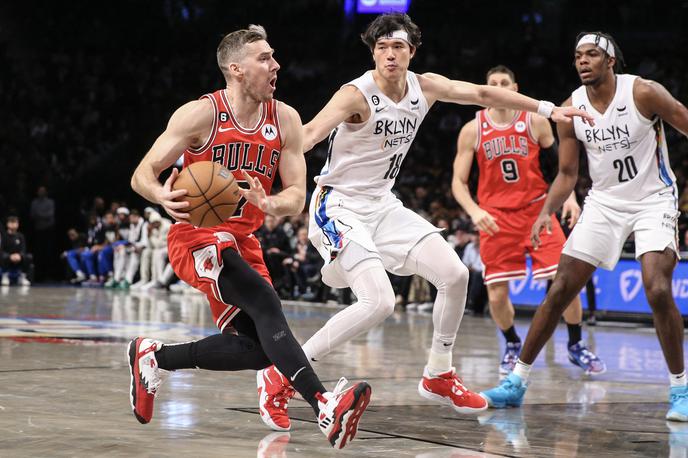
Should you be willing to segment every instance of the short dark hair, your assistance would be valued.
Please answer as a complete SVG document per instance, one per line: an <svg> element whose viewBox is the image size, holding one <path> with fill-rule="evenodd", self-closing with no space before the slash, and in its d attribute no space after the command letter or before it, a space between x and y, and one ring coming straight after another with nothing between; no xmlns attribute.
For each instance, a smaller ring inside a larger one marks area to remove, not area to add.
<svg viewBox="0 0 688 458"><path fill-rule="evenodd" d="M132 209L130 213L131 216L137 215L135 216L140 216L140 213L138 209Z"/></svg>
<svg viewBox="0 0 688 458"><path fill-rule="evenodd" d="M369 24L365 32L360 35L362 40L372 51L378 39L391 34L395 31L400 30L405 30L408 35L409 43L417 49L422 44L421 39L421 32L419 28L411 19L408 15L401 13L387 13L379 16Z"/></svg>
<svg viewBox="0 0 688 458"><path fill-rule="evenodd" d="M267 40L267 34L263 26L251 24L248 28L235 31L228 34L222 39L217 48L217 62L226 80L229 81L230 77L228 66L230 62L238 60L243 57L243 47L247 44L262 40Z"/></svg>
<svg viewBox="0 0 688 458"><path fill-rule="evenodd" d="M598 31L588 32L590 31L583 31L578 34L575 41L576 45L582 37L589 34L596 35L596 44L598 44L601 38L606 38L610 42L614 49L615 57L616 61L613 69L615 73L621 73L625 67L625 62L622 51L614 39L610 34ZM609 55L605 49L605 53L609 58Z"/></svg>
<svg viewBox="0 0 688 458"><path fill-rule="evenodd" d="M489 69L486 74L486 81L492 74L499 73L503 73L508 75L514 84L516 82L514 73L512 70L505 66L500 64L496 66Z"/></svg>
<svg viewBox="0 0 688 458"><path fill-rule="evenodd" d="M7 223L14 222L19 222L19 217L15 215L11 215L7 217L6 221Z"/></svg>

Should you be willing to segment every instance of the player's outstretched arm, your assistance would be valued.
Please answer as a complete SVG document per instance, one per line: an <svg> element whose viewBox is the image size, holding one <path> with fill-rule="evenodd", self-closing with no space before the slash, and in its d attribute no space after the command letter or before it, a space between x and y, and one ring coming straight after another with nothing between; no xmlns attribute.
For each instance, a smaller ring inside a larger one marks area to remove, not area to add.
<svg viewBox="0 0 688 458"><path fill-rule="evenodd" d="M361 122L367 120L370 115L370 110L366 101L362 93L355 86L347 85L338 90L320 112L308 123L304 127L304 132L303 151L308 152L318 143L327 137L334 128L342 122L355 120Z"/></svg>
<svg viewBox="0 0 688 458"><path fill-rule="evenodd" d="M656 115L671 125L685 136L688 136L688 110L682 103L677 100L660 84L654 81L637 78L634 83L634 97L637 106L640 111L646 118L651 119Z"/></svg>
<svg viewBox="0 0 688 458"><path fill-rule="evenodd" d="M458 203L464 208L471 218L475 226L480 230L492 235L500 230L493 216L479 206L472 198L468 185L468 181L475 152L474 149L477 137L477 124L474 119L465 125L461 130L457 142L457 151L453 165L452 192Z"/></svg>
<svg viewBox="0 0 688 458"><path fill-rule="evenodd" d="M558 159L558 146L554 137L550 122L542 116L536 115L532 115L532 132L534 137L540 146L540 158L543 155L553 155ZM579 218L581 211L576 198L575 189L564 202L562 206L562 225L568 220L568 227L573 228Z"/></svg>
<svg viewBox="0 0 688 458"><path fill-rule="evenodd" d="M537 219L532 228L531 235L531 241L536 249L540 243L539 233L544 229L551 233L551 224L550 215L560 208L564 202L571 194L577 181L579 164L579 156L578 141L572 124L561 123L557 125L557 130L560 142L559 145L559 167L557 175L549 190L545 203ZM569 98L563 105L566 106L572 104Z"/></svg>
<svg viewBox="0 0 688 458"><path fill-rule="evenodd" d="M281 130L282 142L279 169L280 178L282 183L282 191L272 196L266 196L258 179L244 174L252 189L247 191L242 191L243 195L252 203L266 213L278 216L294 215L300 213L304 208L306 192L306 166L303 151L303 129L300 116L293 108L281 102L278 107L278 111L281 122ZM261 192L253 192L255 186L259 187Z"/></svg>
<svg viewBox="0 0 688 458"><path fill-rule="evenodd" d="M166 129L156 140L151 148L136 168L131 180L131 185L134 190L148 200L163 206L167 213L177 221L188 222L189 214L184 212L184 208L188 206L188 202L177 202L176 199L186 194L186 190L172 191L172 185L178 174L177 169L173 169L172 173L163 186L158 179L159 175L166 169L173 165L189 146L201 146L209 134L213 120L214 112L210 101L204 99L190 102L177 109L170 119Z"/></svg>
<svg viewBox="0 0 688 458"><path fill-rule="evenodd" d="M551 102L539 101L514 91L487 85L479 85L457 80L451 80L441 75L426 73L418 77L421 87L430 106L437 101L496 108L506 108L537 113L558 123L569 123L574 116L582 117L592 124L594 121L591 115L584 111L571 106L563 107L556 107Z"/></svg>

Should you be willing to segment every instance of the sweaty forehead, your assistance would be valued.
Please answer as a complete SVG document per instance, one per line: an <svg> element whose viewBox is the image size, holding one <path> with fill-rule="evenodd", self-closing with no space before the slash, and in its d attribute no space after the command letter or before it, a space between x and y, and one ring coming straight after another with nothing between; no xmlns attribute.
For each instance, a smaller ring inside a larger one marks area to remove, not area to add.
<svg viewBox="0 0 688 458"><path fill-rule="evenodd" d="M255 55L265 53L273 53L274 51L270 46L267 41L263 40L259 40L254 42L245 44L245 50L247 55Z"/></svg>

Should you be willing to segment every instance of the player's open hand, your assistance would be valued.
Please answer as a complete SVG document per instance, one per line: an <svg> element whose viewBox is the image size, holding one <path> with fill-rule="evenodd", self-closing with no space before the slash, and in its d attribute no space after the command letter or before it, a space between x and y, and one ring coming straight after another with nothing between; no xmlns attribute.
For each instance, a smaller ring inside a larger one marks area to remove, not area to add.
<svg viewBox="0 0 688 458"><path fill-rule="evenodd" d="M562 207L562 212L561 219L563 225L568 218L568 228L571 229L573 228L578 220L581 213L581 209L577 202L575 198L575 193L573 193L567 199L564 203Z"/></svg>
<svg viewBox="0 0 688 458"><path fill-rule="evenodd" d="M188 223L189 213L185 213L183 210L189 206L189 202L185 200L177 200L187 194L187 190L183 189L173 190L172 187L179 174L178 168L173 168L172 172L164 184L158 198L158 203L163 206L168 215L178 222Z"/></svg>
<svg viewBox="0 0 688 458"><path fill-rule="evenodd" d="M488 212L479 207L477 211L470 215L474 225L481 231L486 233L491 236L497 233L500 229L497 223L495 218Z"/></svg>
<svg viewBox="0 0 688 458"><path fill-rule="evenodd" d="M257 207L262 211L266 213L270 213L270 203L265 191L259 179L251 176L244 170L241 171L249 187L248 189L240 188L240 192L247 201Z"/></svg>
<svg viewBox="0 0 688 458"><path fill-rule="evenodd" d="M540 213L537 219L532 227L531 234L531 242L536 251L541 244L540 235L544 229L548 235L552 233L552 225L550 216L547 214Z"/></svg>
<svg viewBox="0 0 688 458"><path fill-rule="evenodd" d="M594 119L592 115L585 111L571 106L566 106L564 107L554 107L551 116L552 121L559 123L559 122L568 123L572 122L573 117L580 117L585 121L592 126L594 126Z"/></svg>

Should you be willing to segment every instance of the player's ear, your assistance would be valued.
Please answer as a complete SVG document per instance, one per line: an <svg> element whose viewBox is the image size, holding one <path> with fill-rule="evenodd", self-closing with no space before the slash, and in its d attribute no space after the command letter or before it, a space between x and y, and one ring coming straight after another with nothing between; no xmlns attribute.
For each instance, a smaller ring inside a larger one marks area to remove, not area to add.
<svg viewBox="0 0 688 458"><path fill-rule="evenodd" d="M614 69L616 62L616 58L611 56L608 56L608 68Z"/></svg>
<svg viewBox="0 0 688 458"><path fill-rule="evenodd" d="M415 54L417 48L415 46L411 45L409 45L410 47L410 58L413 58Z"/></svg>
<svg viewBox="0 0 688 458"><path fill-rule="evenodd" d="M518 92L519 88L518 83L513 83L513 85L514 91Z"/></svg>
<svg viewBox="0 0 688 458"><path fill-rule="evenodd" d="M238 63L231 63L228 65L229 73L235 78L242 76L244 72Z"/></svg>

